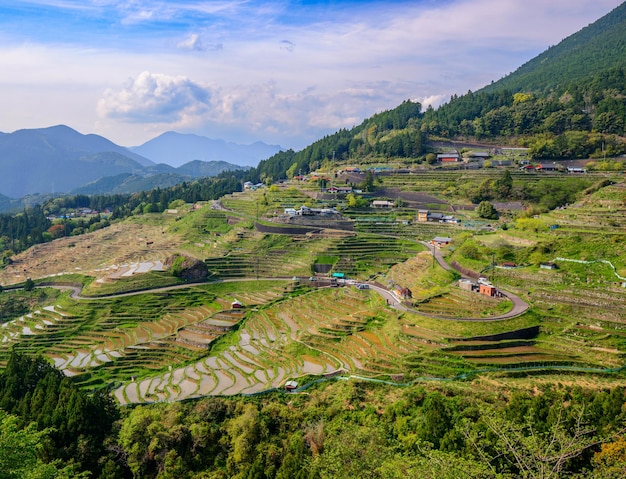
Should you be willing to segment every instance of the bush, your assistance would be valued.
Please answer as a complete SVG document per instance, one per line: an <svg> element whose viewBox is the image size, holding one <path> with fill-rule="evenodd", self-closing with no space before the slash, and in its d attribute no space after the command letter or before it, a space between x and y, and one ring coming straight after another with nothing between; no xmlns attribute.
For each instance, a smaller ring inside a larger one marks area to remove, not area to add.
<svg viewBox="0 0 626 479"><path fill-rule="evenodd" d="M479 217L487 219L498 219L499 215L496 209L493 204L488 201L482 201L477 207L476 211Z"/></svg>

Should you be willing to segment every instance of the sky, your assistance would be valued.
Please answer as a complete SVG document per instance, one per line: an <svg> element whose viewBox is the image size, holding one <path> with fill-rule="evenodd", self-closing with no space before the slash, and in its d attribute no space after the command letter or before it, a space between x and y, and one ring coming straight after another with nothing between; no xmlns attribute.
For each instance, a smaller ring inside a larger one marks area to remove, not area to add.
<svg viewBox="0 0 626 479"><path fill-rule="evenodd" d="M406 99L437 107L453 95L478 89L505 76L541 52L610 12L623 0L301 0L216 0L212 1L86 0L0 1L0 132L65 124L83 133L97 133L123 146L137 146L169 130L247 144L259 141L297 150L341 128L351 128L377 112L394 108Z"/></svg>

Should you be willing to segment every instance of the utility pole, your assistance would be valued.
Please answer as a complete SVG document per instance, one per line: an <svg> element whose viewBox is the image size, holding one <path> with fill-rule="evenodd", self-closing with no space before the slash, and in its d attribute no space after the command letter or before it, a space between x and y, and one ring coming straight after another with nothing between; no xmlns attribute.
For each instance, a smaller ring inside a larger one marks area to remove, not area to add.
<svg viewBox="0 0 626 479"><path fill-rule="evenodd" d="M436 246L433 242L432 247L432 266L433 270L435 268L436 258Z"/></svg>

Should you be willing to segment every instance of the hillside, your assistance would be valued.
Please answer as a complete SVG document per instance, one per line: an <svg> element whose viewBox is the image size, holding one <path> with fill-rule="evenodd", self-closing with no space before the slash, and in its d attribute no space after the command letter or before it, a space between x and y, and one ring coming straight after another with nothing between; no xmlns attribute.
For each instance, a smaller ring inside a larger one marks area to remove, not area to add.
<svg viewBox="0 0 626 479"><path fill-rule="evenodd" d="M553 91L556 87L591 79L600 72L624 65L626 54L626 2L592 24L573 34L520 67L514 72L479 91L492 92L503 90L533 92Z"/></svg>
<svg viewBox="0 0 626 479"><path fill-rule="evenodd" d="M611 185L601 173L582 178L555 174L542 177L514 173L511 192L571 190L577 201L533 220L502 209L500 221L481 219L467 204L462 186L501 181L500 170L421 174L419 182L407 172L389 172L364 204L343 207L340 218L304 218L294 224L282 215L283 209L306 203L321 209L336 204L336 197L316 194L315 183L296 182L226 196L218 202L187 204L175 201L165 213L143 213L140 207L132 218L97 231L48 242L16 255L0 271L0 281L4 287L27 280L86 284L82 299L44 289L42 295L4 291L3 296L33 312L28 317L12 312L3 329L5 359L12 343L24 352L44 354L85 388L115 387L115 398L122 403L180 399L208 395L251 393L282 386L289 378L303 381L333 373L411 382L423 376L445 378L502 375L509 371L570 371L610 374L623 366L621 335L626 299L616 277L600 263L589 263L584 272L576 261L608 260L623 277L626 266L617 252L622 244L624 184ZM447 260L469 270L485 272L498 287L528 301L531 309L521 315L505 316L513 307L508 297L492 298L460 288L457 275L433 263L431 254L421 242L437 237L452 237L452 247L440 248ZM163 267L176 256L202 259L210 274L208 283L189 284ZM418 211L426 208L434 212L453 212L461 223L418 222ZM335 288L325 274L334 272L357 283L370 281L370 289L359 289L349 283ZM372 200L399 197L404 205L382 212L368 205ZM488 270L493 261L515 263L516 268ZM610 235L612 245L601 251L591 246ZM557 271L544 271L540 263L557 262ZM458 184L458 191L443 190L442 184ZM611 296L613 305L609 311L603 298ZM602 211L613 211L610 221L603 217ZM115 293L139 291L128 297ZM382 295L376 287L390 290Z"/></svg>

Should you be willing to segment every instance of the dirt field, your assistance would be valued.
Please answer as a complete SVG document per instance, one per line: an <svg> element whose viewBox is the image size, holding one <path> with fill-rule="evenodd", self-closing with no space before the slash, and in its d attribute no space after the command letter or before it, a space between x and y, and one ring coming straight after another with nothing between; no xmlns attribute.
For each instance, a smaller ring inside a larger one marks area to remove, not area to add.
<svg viewBox="0 0 626 479"><path fill-rule="evenodd" d="M0 285L9 285L23 281L29 277L35 279L66 273L80 273L101 278L109 275L120 265L153 261L162 261L175 251L182 242L180 238L165 232L162 226L143 225L125 222L88 234L60 239L36 246L13 257L13 263L0 271Z"/></svg>

